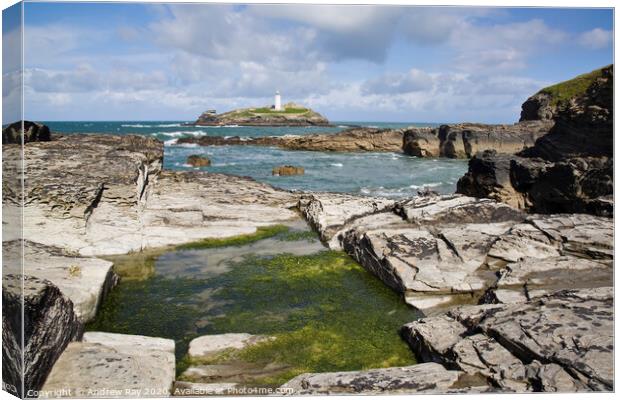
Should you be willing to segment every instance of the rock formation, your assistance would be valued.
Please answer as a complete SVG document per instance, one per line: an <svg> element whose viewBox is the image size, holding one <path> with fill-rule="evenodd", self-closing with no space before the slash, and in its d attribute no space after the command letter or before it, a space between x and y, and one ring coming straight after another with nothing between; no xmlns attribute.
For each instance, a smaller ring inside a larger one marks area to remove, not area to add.
<svg viewBox="0 0 620 400"><path fill-rule="evenodd" d="M69 135L50 142L36 142L25 145L26 173L27 178L24 213L24 239L76 253L83 256L121 254L146 248L185 243L205 238L222 237L254 233L257 227L295 218L295 213L288 209L296 204L297 199L292 194L246 178L202 172L162 172L163 143L154 139L140 136L84 135ZM15 199L8 190L3 193L3 200L10 205ZM18 145L8 145L4 153L19 153ZM19 239L19 232L9 233L3 240ZM6 168L18 168L10 164Z"/></svg>
<svg viewBox="0 0 620 400"><path fill-rule="evenodd" d="M3 330L2 334L3 350L3 381L15 389L18 395L26 396L30 390L36 391L41 388L51 368L69 343L81 337L83 330L83 325L75 314L72 302L51 282L37 277L5 274L3 278ZM22 393L22 369L24 374L23 389ZM22 342L22 327L24 341ZM22 356L24 364L22 368Z"/></svg>
<svg viewBox="0 0 620 400"><path fill-rule="evenodd" d="M549 133L539 138L534 145L512 156L506 156L490 151L480 153L470 160L469 171L457 183L457 192L473 196L492 198L534 212L550 213L557 212L576 212L607 216L613 215L613 65L591 73L595 77L587 81L589 85L582 91L559 103L553 114L555 124ZM574 81L581 82L581 77L558 85L570 88L577 85Z"/></svg>
<svg viewBox="0 0 620 400"><path fill-rule="evenodd" d="M23 142L26 143L40 141L51 141L51 134L49 128L45 125L29 121L23 121L23 132L22 129L22 121L17 121L2 129L2 144L21 144L23 135Z"/></svg>
<svg viewBox="0 0 620 400"><path fill-rule="evenodd" d="M100 397L140 398L151 397L168 397L171 392L175 376L175 358L174 353L175 345L174 340L133 335L128 335L100 332L86 332L83 341L70 343L54 366L42 389L46 393L50 393L51 397L76 397L81 398ZM62 393L62 396L54 396L53 393Z"/></svg>
<svg viewBox="0 0 620 400"><path fill-rule="evenodd" d="M613 223L611 219L585 215L567 215L529 216L511 206L488 199L479 199L457 195L420 197L401 201L395 201L335 194L312 194L301 197L300 206L302 213L330 247L335 249L342 248L368 270L393 289L403 294L405 301L419 309L428 310L455 302L477 302L489 288L498 287L502 297L527 298L529 292L536 290L543 294L556 288L595 287L612 285ZM545 266L556 266L553 275L546 270Z"/></svg>
<svg viewBox="0 0 620 400"><path fill-rule="evenodd" d="M187 164L188 164L194 167L201 167L210 166L211 162L209 158L199 155L191 155L187 157Z"/></svg>
<svg viewBox="0 0 620 400"><path fill-rule="evenodd" d="M308 373L300 375L283 385L281 389L291 389L293 395L341 395L345 394L370 395L430 393L438 394L455 393L467 388L467 393L484 392L492 390L484 381L471 376L461 371L449 370L439 364L430 362L411 366L376 369L361 371L320 373Z"/></svg>
<svg viewBox="0 0 620 400"><path fill-rule="evenodd" d="M595 289L562 290L524 302L459 307L443 315L425 318L406 325L402 330L403 336L409 343L420 362L437 362L463 372L484 377L493 386L501 389L520 392L529 391L573 392L578 391L613 391L613 287L603 287Z"/></svg>
<svg viewBox="0 0 620 400"><path fill-rule="evenodd" d="M290 150L360 152L364 151L383 152L401 152L403 143L403 131L393 129L361 128L357 127L346 129L340 132L333 134L294 135L278 136L250 137L242 137L236 136L230 137L212 136L190 137L179 138L177 144L195 143L202 146L219 145L239 145L276 146Z"/></svg>
<svg viewBox="0 0 620 400"><path fill-rule="evenodd" d="M252 126L329 126L330 124L328 120L320 114L306 107L301 106L290 103L284 106L284 110L278 111L265 107L261 108L251 108L239 109L219 114L215 114L209 111L202 114L194 123L194 125L205 126L218 126L229 125Z"/></svg>
<svg viewBox="0 0 620 400"><path fill-rule="evenodd" d="M406 154L419 157L434 157L469 158L480 151L491 149L504 154L512 154L533 145L537 139L548 132L553 125L553 121L526 121L511 125L492 125L467 123L450 125L442 125L437 128L409 128L404 132L402 149Z"/></svg>

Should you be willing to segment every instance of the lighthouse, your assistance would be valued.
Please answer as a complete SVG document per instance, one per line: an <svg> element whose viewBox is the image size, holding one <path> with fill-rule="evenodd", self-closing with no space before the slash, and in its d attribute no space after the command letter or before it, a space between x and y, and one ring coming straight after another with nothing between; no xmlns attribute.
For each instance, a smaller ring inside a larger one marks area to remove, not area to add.
<svg viewBox="0 0 620 400"><path fill-rule="evenodd" d="M274 106L274 110L276 111L280 111L282 110L281 103L281 99L280 92L277 90L275 94Z"/></svg>

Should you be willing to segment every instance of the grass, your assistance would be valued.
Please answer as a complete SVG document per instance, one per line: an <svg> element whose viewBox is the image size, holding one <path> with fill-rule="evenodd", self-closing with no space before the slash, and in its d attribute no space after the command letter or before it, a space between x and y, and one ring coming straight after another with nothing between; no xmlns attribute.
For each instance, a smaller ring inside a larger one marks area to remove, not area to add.
<svg viewBox="0 0 620 400"><path fill-rule="evenodd" d="M552 97L551 101L551 105L558 106L565 104L572 98L585 93L592 83L602 76L602 69L598 69L589 73L583 74L569 80L541 89L538 93L544 93L549 95Z"/></svg>
<svg viewBox="0 0 620 400"><path fill-rule="evenodd" d="M259 108L251 109L251 112L259 114L266 114L264 113L271 114L300 114L308 112L309 110L305 108L286 108L283 110L277 111L273 109L265 107L261 107L263 108Z"/></svg>
<svg viewBox="0 0 620 400"><path fill-rule="evenodd" d="M272 225L274 226L258 227L255 233L235 236L227 238L211 238L176 246L176 249L181 250L191 250L212 248L230 246L240 246L252 243L264 239L288 232L289 228L284 225Z"/></svg>

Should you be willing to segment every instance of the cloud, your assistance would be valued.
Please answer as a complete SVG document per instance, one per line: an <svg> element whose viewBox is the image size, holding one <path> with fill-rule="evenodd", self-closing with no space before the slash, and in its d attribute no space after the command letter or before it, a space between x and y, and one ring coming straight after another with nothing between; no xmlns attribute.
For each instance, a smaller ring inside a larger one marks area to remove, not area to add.
<svg viewBox="0 0 620 400"><path fill-rule="evenodd" d="M454 32L450 40L451 47L456 50L455 65L457 69L473 72L507 70L524 68L529 58L545 50L561 44L570 37L566 32L549 27L545 22L539 19L534 19L524 22L479 26L469 23L462 26L459 30Z"/></svg>
<svg viewBox="0 0 620 400"><path fill-rule="evenodd" d="M163 71L143 72L126 69L106 71L95 70L91 65L84 64L68 70L50 70L38 68L29 68L25 70L24 79L24 84L35 91L43 93L69 93L92 92L102 90L136 91L160 88L167 85L167 76Z"/></svg>
<svg viewBox="0 0 620 400"><path fill-rule="evenodd" d="M362 93L367 94L384 94L407 93L428 90L433 87L433 79L429 74L423 71L415 69L412 69L406 73L400 74L387 74L380 77L368 80L361 87Z"/></svg>
<svg viewBox="0 0 620 400"><path fill-rule="evenodd" d="M579 44L587 48L592 49L599 49L607 47L611 43L613 39L613 35L612 31L596 28L589 31L584 32L578 36L577 40Z"/></svg>

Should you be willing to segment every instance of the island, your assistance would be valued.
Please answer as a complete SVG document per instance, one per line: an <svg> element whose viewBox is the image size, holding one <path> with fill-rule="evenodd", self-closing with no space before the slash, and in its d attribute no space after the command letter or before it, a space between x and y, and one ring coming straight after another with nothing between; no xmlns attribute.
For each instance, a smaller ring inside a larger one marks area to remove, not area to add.
<svg viewBox="0 0 620 400"><path fill-rule="evenodd" d="M279 92L276 92L274 105L254 108L246 108L238 109L218 114L215 109L208 110L201 114L195 122L190 125L205 126L221 126L228 125L251 126L330 126L330 122L322 115L308 107L291 102L281 105L280 96Z"/></svg>

